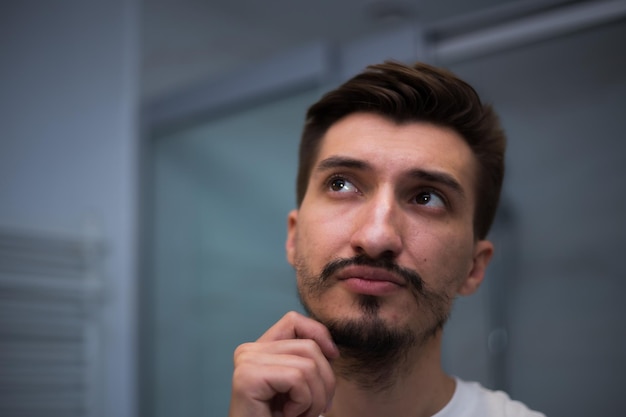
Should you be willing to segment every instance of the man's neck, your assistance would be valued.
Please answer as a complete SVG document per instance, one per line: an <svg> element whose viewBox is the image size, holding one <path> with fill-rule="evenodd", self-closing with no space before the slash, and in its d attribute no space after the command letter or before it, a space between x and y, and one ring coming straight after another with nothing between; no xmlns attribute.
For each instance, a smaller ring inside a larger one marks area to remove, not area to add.
<svg viewBox="0 0 626 417"><path fill-rule="evenodd" d="M331 409L323 416L327 417L379 417L383 416L406 417L430 417L443 408L451 399L455 389L455 381L441 369L441 335L439 334L423 345L411 352L404 365L406 368L399 371L394 381L383 389L367 389L350 378L338 376L336 390Z"/></svg>

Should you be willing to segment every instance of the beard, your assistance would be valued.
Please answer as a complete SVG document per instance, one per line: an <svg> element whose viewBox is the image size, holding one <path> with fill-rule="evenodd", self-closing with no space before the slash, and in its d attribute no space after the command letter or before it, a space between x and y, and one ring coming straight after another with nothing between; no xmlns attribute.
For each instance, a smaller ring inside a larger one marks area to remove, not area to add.
<svg viewBox="0 0 626 417"><path fill-rule="evenodd" d="M303 259L297 259L295 267L299 279L298 292L302 304L309 316L325 325L328 329L341 354L340 360L333 364L336 374L357 383L360 388L371 391L381 391L391 386L403 370L408 371L407 361L410 353L424 344L439 332L447 320L451 304L451 298L446 293L433 291L427 287L419 274L413 270L399 266L391 259L385 257L374 259L364 255L358 255L352 258L334 260L327 264L319 275L311 274ZM361 314L356 318L336 317L332 318L322 317L316 313L308 300L321 300L325 292L334 285L333 275L343 268L352 265L358 265L382 268L403 278L407 288L412 294L420 313L418 330L408 325L396 325L388 323L380 316L381 298L371 295L357 295L356 304Z"/></svg>

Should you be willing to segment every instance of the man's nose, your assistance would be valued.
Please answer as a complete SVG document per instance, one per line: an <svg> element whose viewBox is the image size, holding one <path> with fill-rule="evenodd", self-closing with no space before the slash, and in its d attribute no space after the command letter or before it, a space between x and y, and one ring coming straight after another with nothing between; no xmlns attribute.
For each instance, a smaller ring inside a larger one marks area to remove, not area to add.
<svg viewBox="0 0 626 417"><path fill-rule="evenodd" d="M396 258L402 250L403 244L401 213L401 208L391 192L380 192L364 202L354 219L355 223L350 245L357 254L365 254L374 259L382 257Z"/></svg>

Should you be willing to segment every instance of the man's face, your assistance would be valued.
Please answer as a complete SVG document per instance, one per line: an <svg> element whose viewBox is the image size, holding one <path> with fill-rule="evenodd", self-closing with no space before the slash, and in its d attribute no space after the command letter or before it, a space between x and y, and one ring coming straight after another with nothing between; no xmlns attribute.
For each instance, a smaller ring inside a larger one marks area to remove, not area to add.
<svg viewBox="0 0 626 417"><path fill-rule="evenodd" d="M479 286L493 250L490 242L474 240L473 224L477 162L469 146L452 130L426 123L397 124L379 115L357 113L348 116L332 126L325 135L311 173L306 194L299 210L291 212L288 219L287 258L296 269L300 296L307 309L322 322L348 321L358 323L374 321L391 329L401 329L419 338L435 332L449 312L452 299L458 294L470 294Z"/></svg>

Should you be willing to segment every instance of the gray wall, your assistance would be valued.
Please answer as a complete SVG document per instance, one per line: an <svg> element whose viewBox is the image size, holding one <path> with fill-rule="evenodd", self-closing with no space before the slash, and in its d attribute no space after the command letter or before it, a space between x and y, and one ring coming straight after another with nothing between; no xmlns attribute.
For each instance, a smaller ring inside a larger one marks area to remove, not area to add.
<svg viewBox="0 0 626 417"><path fill-rule="evenodd" d="M626 402L619 393L621 376L626 372L626 305L622 298L626 290L626 268L622 260L626 239L626 119L626 55L617 51L615 45L626 39L626 24L620 22L454 65L453 69L477 87L499 110L509 137L508 169L505 187L505 197L514 220L515 238L511 245L515 252L508 271L500 269L490 279L506 281L505 290L510 346L504 365L508 376L506 383L514 395L555 416L620 415Z"/></svg>
<svg viewBox="0 0 626 417"><path fill-rule="evenodd" d="M91 2L77 1L4 1L0 4L0 141L0 227L57 235L82 235L86 227L99 229L108 249L104 270L107 292L103 315L105 326L103 343L104 369L102 392L103 416L129 417L135 415L135 363L136 305L135 298L137 181L138 177L136 121L138 86L138 62L137 5L135 1L121 0Z"/></svg>

